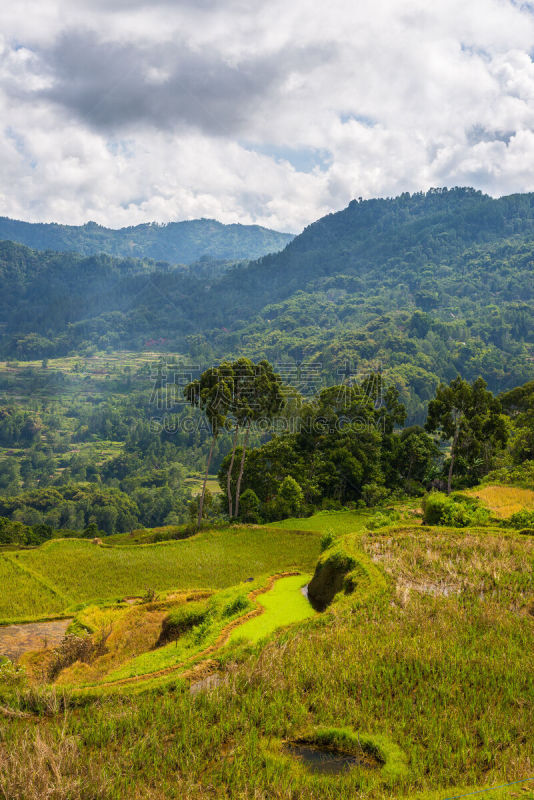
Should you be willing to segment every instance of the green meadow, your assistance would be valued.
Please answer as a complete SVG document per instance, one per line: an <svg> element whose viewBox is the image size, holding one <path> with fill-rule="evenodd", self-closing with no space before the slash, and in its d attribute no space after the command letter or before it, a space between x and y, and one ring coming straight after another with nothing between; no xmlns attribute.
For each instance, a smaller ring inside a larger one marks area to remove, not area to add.
<svg viewBox="0 0 534 800"><path fill-rule="evenodd" d="M61 613L65 605L64 599L35 576L29 573L22 565L19 552L14 555L0 554L0 585L3 589L0 601L0 619L11 620L34 618Z"/></svg>
<svg viewBox="0 0 534 800"><path fill-rule="evenodd" d="M175 589L209 588L217 589L236 584L248 578L284 571L313 569L319 550L319 535L312 533L293 533L265 528L232 527L224 530L207 530L188 539L148 545L114 546L98 546L88 540L74 539L51 540L37 549L0 554L0 574L14 575L13 590L0 596L0 619L26 619L32 615L43 616L56 614L78 604L112 600L126 596L143 594L149 589L159 592Z"/></svg>

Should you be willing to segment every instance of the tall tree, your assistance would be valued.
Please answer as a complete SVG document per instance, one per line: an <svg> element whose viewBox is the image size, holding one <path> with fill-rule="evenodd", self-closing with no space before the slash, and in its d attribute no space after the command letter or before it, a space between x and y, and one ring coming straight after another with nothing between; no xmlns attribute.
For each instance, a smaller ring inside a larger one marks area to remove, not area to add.
<svg viewBox="0 0 534 800"><path fill-rule="evenodd" d="M204 412L208 420L212 435L198 510L197 524L200 527L202 521L204 501L208 476L216 440L219 433L227 424L228 418L228 411L231 406L232 398L232 377L225 365L218 367L213 367L203 372L200 378L189 383L184 389L184 395L190 404L200 409Z"/></svg>
<svg viewBox="0 0 534 800"><path fill-rule="evenodd" d="M254 374L251 382L248 382L249 389L246 395L242 395L238 413L241 424L245 426L245 435L242 450L238 477L236 486L235 503L235 516L239 515L239 507L240 493L250 430L253 421L270 421L282 408L284 400L281 377L267 360L261 360L254 368Z"/></svg>
<svg viewBox="0 0 534 800"><path fill-rule="evenodd" d="M241 425L250 416L251 410L250 403L255 394L255 366L251 360L246 358L241 358L229 365L232 375L232 412L235 418L234 435L230 463L227 473L227 486L228 510L229 518L233 517L232 477L239 432Z"/></svg>
<svg viewBox="0 0 534 800"><path fill-rule="evenodd" d="M440 384L437 389L435 398L430 402L425 427L427 431L439 434L442 441L451 441L451 446L447 485L447 493L451 493L454 468L459 456L463 456L468 464L473 468L482 461L487 472L489 470L491 458L497 445L505 445L507 437L507 430L501 411L501 404L486 387L486 382L480 377L470 384L459 376L447 384Z"/></svg>

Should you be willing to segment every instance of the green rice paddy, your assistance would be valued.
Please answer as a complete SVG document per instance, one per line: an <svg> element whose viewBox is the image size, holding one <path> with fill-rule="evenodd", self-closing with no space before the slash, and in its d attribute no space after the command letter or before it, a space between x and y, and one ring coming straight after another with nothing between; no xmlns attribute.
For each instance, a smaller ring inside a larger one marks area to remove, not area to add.
<svg viewBox="0 0 534 800"><path fill-rule="evenodd" d="M11 590L0 595L0 621L56 614L78 604L110 601L125 596L142 594L149 588L161 593L173 589L207 588L218 589L236 584L250 577L266 576L281 571L312 570L319 552L319 537L313 533L304 534L260 528L232 527L221 531L206 531L188 539L148 545L112 547L94 545L91 541L76 539L51 540L39 548L10 554L0 554L0 576L5 575Z"/></svg>
<svg viewBox="0 0 534 800"><path fill-rule="evenodd" d="M261 639L268 636L279 628L312 617L316 613L306 597L301 590L307 583L311 576L296 575L279 579L269 591L257 597L257 602L264 609L263 613L247 621L233 630L230 641L247 640L255 643Z"/></svg>

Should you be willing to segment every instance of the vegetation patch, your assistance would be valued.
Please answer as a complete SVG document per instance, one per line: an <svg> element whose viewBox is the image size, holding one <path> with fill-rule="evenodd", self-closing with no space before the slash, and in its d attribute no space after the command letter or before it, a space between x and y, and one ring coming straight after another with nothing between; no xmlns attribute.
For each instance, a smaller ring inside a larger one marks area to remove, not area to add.
<svg viewBox="0 0 534 800"><path fill-rule="evenodd" d="M0 597L0 619L27 618L31 615L48 616L59 613L78 604L111 601L119 597L137 595L149 588L162 592L174 589L217 588L235 585L248 578L283 571L312 569L320 549L320 535L312 532L305 533L259 528L232 527L219 531L208 530L186 540L127 547L96 547L87 540L53 540L34 550L22 551L14 555L0 554L0 576L9 576L9 586L14 588Z"/></svg>
<svg viewBox="0 0 534 800"><path fill-rule="evenodd" d="M534 511L534 489L505 485L496 485L492 484L477 487L466 491L465 494L478 500L491 511L492 515L500 519L506 519L519 512L526 510Z"/></svg>
<svg viewBox="0 0 534 800"><path fill-rule="evenodd" d="M354 595L354 601L367 597L370 593L383 591L386 585L383 576L361 550L358 544L360 536L356 534L345 536L324 551L317 563L314 575L308 586L308 594L311 604L319 611L324 611L333 601L337 594Z"/></svg>
<svg viewBox="0 0 534 800"><path fill-rule="evenodd" d="M307 584L308 577L303 575L296 575L278 579L270 590L257 596L257 603L263 608L263 612L234 629L228 641L233 642L244 639L256 642L272 633L277 629L312 617L315 613L307 598L301 590Z"/></svg>
<svg viewBox="0 0 534 800"><path fill-rule="evenodd" d="M432 492L423 498L423 522L428 525L440 525L463 528L470 526L489 524L490 520L489 510L480 506L478 500L473 497L456 493L449 496L440 492Z"/></svg>
<svg viewBox="0 0 534 800"><path fill-rule="evenodd" d="M65 607L65 600L35 576L22 568L19 563L19 554L14 554L10 556L0 554L0 586L9 587L9 591L3 591L0 600L0 621L7 623L13 621L19 621L57 615L61 613Z"/></svg>
<svg viewBox="0 0 534 800"><path fill-rule="evenodd" d="M193 602L180 606L169 614L164 620L162 626L160 635L156 643L156 647L159 647L175 640L193 628L202 624L206 619L209 613L210 609L207 602Z"/></svg>
<svg viewBox="0 0 534 800"><path fill-rule="evenodd" d="M444 597L459 595L467 602L498 600L503 606L527 613L534 594L533 572L534 558L534 541L516 534L505 535L499 530L478 531L471 529L461 531L428 529L397 529L369 534L363 541L364 548L373 561L394 579L398 599L406 605L412 592Z"/></svg>
<svg viewBox="0 0 534 800"><path fill-rule="evenodd" d="M278 767L282 776L291 776L293 786L307 787L321 793L321 797L350 796L351 791L362 790L370 791L380 785L390 788L406 780L408 773L408 761L405 753L385 735L373 736L356 732L350 728L318 727L291 738L269 740L263 745L268 760Z"/></svg>

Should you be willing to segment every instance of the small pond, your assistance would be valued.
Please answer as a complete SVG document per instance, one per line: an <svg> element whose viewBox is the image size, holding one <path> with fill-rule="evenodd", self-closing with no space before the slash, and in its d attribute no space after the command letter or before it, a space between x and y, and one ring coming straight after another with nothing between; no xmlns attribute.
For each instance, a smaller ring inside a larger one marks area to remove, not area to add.
<svg viewBox="0 0 534 800"><path fill-rule="evenodd" d="M0 626L0 656L6 656L14 662L25 652L54 647L60 644L72 619L62 619L47 622L25 623L4 626Z"/></svg>
<svg viewBox="0 0 534 800"><path fill-rule="evenodd" d="M326 748L321 748L310 743L303 743L289 742L284 745L284 751L300 760L311 772L330 775L343 773L358 765L368 768L377 768L382 764L366 754L358 756Z"/></svg>

